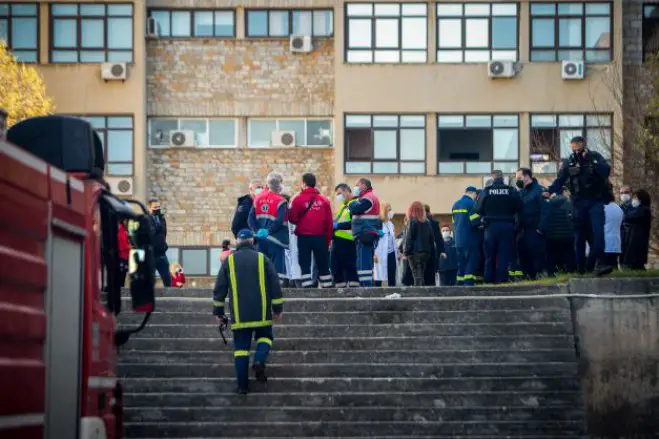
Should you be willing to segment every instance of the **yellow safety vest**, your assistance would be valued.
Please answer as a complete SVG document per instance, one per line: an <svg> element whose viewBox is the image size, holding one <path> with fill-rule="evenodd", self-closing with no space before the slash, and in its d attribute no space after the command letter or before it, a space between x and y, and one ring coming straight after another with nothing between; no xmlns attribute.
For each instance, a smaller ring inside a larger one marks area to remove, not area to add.
<svg viewBox="0 0 659 439"><path fill-rule="evenodd" d="M352 219L350 211L348 208L349 205L358 200L353 199L342 205L337 214L334 221L339 224L345 223L346 222L351 223ZM337 230L333 233L335 237L352 241L354 240L351 230Z"/></svg>

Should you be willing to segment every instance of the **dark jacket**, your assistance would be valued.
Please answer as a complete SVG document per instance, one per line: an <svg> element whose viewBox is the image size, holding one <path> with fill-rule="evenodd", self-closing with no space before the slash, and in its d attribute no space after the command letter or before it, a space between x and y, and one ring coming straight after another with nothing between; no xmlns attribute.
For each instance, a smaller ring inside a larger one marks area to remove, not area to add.
<svg viewBox="0 0 659 439"><path fill-rule="evenodd" d="M459 200L455 202L452 208L452 214L454 229L454 236L456 247L478 247L481 242L481 235L478 229L474 224L474 220L478 219L479 215L474 212L474 202L468 195L463 195Z"/></svg>
<svg viewBox="0 0 659 439"><path fill-rule="evenodd" d="M545 200L542 194L542 188L535 178L530 183L519 192L523 203L522 211L519 216L519 225L524 229L538 229Z"/></svg>
<svg viewBox="0 0 659 439"><path fill-rule="evenodd" d="M404 250L404 254L407 256L414 254L426 254L433 255L435 251L435 240L430 222L428 221L420 222L415 219L411 219L409 223Z"/></svg>
<svg viewBox="0 0 659 439"><path fill-rule="evenodd" d="M624 265L639 267L647 263L652 219L651 210L649 206L641 205L626 212L624 216L624 221L629 225L625 234L625 242L623 243Z"/></svg>
<svg viewBox="0 0 659 439"><path fill-rule="evenodd" d="M441 272L456 271L458 268L458 260L457 253L455 245L453 238L449 238L449 240L445 241L443 240L445 252L447 256L446 258L439 258L439 271Z"/></svg>
<svg viewBox="0 0 659 439"><path fill-rule="evenodd" d="M277 273L272 262L261 253L257 252L251 244L241 244L228 258L219 271L213 293L213 314L217 316L223 316L225 312L225 299L230 295L232 322L232 330L272 326L272 313L279 314L283 309L282 291Z"/></svg>
<svg viewBox="0 0 659 439"><path fill-rule="evenodd" d="M581 154L573 153L568 158L563 160L556 179L549 188L549 193L558 193L567 183L572 199L576 202L582 199L596 199L603 200L607 194L609 184L608 180L611 170L610 166L600 153L588 150L585 157Z"/></svg>
<svg viewBox="0 0 659 439"><path fill-rule="evenodd" d="M436 220L430 215L427 217L430 223L435 242L435 255L440 255L441 253L445 253L444 242L442 238L441 231L441 227L440 222Z"/></svg>
<svg viewBox="0 0 659 439"><path fill-rule="evenodd" d="M485 188L477 200L474 209L476 213L480 215L485 226L494 222L506 222L512 224L514 223L516 215L520 213L522 209L522 201L516 189L508 185L504 184L502 180L495 180L492 185Z"/></svg>
<svg viewBox="0 0 659 439"><path fill-rule="evenodd" d="M249 229L248 220L249 214L251 209L253 205L253 200L250 195L246 195L239 198L238 199L237 205L232 222L231 229L232 232L237 239L238 231L245 229Z"/></svg>
<svg viewBox="0 0 659 439"><path fill-rule="evenodd" d="M545 235L546 239L561 241L569 241L574 239L573 206L570 200L563 196L558 196L546 202L542 214L541 220L538 229Z"/></svg>
<svg viewBox="0 0 659 439"><path fill-rule="evenodd" d="M152 225L153 231L153 248L154 256L159 257L165 255L168 248L166 241L167 235L167 225L165 217L160 212L151 216Z"/></svg>

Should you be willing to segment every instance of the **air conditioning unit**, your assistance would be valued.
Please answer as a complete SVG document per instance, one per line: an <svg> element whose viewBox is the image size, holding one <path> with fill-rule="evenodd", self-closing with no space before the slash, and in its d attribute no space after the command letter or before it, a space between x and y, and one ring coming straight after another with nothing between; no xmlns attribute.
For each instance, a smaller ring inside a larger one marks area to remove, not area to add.
<svg viewBox="0 0 659 439"><path fill-rule="evenodd" d="M271 147L296 147L296 139L295 132L283 131L279 131L277 132L273 132L271 136Z"/></svg>
<svg viewBox="0 0 659 439"><path fill-rule="evenodd" d="M505 61L497 60L495 61L490 61L488 64L488 77L493 79L498 78L513 78L516 74L516 63L513 61Z"/></svg>
<svg viewBox="0 0 659 439"><path fill-rule="evenodd" d="M101 69L101 76L105 81L114 80L118 80L125 81L127 78L127 67L126 63L103 63Z"/></svg>
<svg viewBox="0 0 659 439"><path fill-rule="evenodd" d="M578 61L563 61L561 73L562 79L567 80L579 80L584 79L585 75L585 66L584 62Z"/></svg>
<svg viewBox="0 0 659 439"><path fill-rule="evenodd" d="M175 147L191 147L195 146L195 132L190 130L181 130L179 131L172 131L170 135L170 146Z"/></svg>
<svg viewBox="0 0 659 439"><path fill-rule="evenodd" d="M106 180L110 187L111 192L115 195L124 196L132 196L134 191L134 183L132 177L106 177Z"/></svg>
<svg viewBox="0 0 659 439"><path fill-rule="evenodd" d="M146 37L151 38L155 38L159 37L158 28L158 24L155 18L153 17L149 17L147 18L146 29Z"/></svg>
<svg viewBox="0 0 659 439"><path fill-rule="evenodd" d="M308 53L312 51L313 47L311 36L303 35L291 35L290 40L290 52L295 53Z"/></svg>

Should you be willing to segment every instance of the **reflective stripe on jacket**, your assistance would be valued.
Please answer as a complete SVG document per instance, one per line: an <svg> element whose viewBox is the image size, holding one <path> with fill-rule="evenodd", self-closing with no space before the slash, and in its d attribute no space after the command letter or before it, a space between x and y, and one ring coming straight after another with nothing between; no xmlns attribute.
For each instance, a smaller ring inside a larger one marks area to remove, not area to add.
<svg viewBox="0 0 659 439"><path fill-rule="evenodd" d="M343 203L336 216L334 220L338 225L338 229L334 233L335 237L352 241L354 240L351 229L352 216L348 207L348 206L357 201L356 199L350 199L347 203Z"/></svg>
<svg viewBox="0 0 659 439"><path fill-rule="evenodd" d="M359 200L349 206L352 216L352 233L354 237L356 237L363 233L377 234L378 230L382 230L382 221L380 218L380 204L379 200L372 190L370 189L363 194L362 194ZM371 205L365 210L361 212L360 206L363 200L368 200L366 203Z"/></svg>
<svg viewBox="0 0 659 439"><path fill-rule="evenodd" d="M454 238L456 247L469 247L478 245L480 238L478 230L474 225L480 219L479 215L474 212L474 202L469 196L465 195L453 205L452 214L454 229Z"/></svg>

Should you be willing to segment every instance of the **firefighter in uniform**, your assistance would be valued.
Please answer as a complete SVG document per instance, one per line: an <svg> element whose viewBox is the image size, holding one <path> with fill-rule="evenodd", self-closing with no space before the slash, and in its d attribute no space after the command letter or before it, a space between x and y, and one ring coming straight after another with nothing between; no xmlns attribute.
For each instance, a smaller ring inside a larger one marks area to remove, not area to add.
<svg viewBox="0 0 659 439"><path fill-rule="evenodd" d="M452 213L455 245L458 258L458 262L457 285L474 285L475 281L474 277L481 251L479 247L480 239L478 230L474 226L474 221L478 219L478 215L473 211L477 188L471 186L467 187L464 195L457 201L453 204Z"/></svg>
<svg viewBox="0 0 659 439"><path fill-rule="evenodd" d="M228 322L225 313L225 299L230 294L231 318L231 328L233 332L234 358L238 386L237 393L246 394L249 390L249 360L251 344L254 338L257 345L252 368L258 381L267 382L265 371L266 363L273 341L272 322L280 319L283 309L282 292L278 276L272 263L264 254L256 251L254 247L254 235L251 230L245 229L238 233L236 251L230 255L219 271L213 293L213 313L222 324Z"/></svg>
<svg viewBox="0 0 659 439"><path fill-rule="evenodd" d="M334 219L334 236L332 246L331 256L332 274L337 288L348 287L359 287L359 280L356 265L357 257L354 237L351 230L352 224L352 217L349 208L349 206L357 201L353 196L351 189L347 184L341 183L335 187L336 200L340 207Z"/></svg>
<svg viewBox="0 0 659 439"><path fill-rule="evenodd" d="M508 269L514 243L514 229L515 219L522 209L522 203L518 192L512 187L504 183L502 173L498 172L495 176L493 184L483 190L476 203L475 208L476 213L480 215L485 229L485 283L503 283L508 281Z"/></svg>
<svg viewBox="0 0 659 439"><path fill-rule="evenodd" d="M286 282L286 267L285 252L289 245L288 220L288 202L281 194L283 177L278 173L273 172L267 176L267 187L255 197L253 206L250 211L248 222L250 229L255 232L258 244L258 250L262 252L273 262L281 283Z"/></svg>
<svg viewBox="0 0 659 439"><path fill-rule="evenodd" d="M380 218L380 203L376 195L374 194L370 180L361 178L353 190L353 195L359 199L348 206L352 218L352 233L356 241L357 259L357 272L359 280L361 286L372 286L374 281L373 277L374 251L380 236L383 235L382 228L382 222Z"/></svg>
<svg viewBox="0 0 659 439"><path fill-rule="evenodd" d="M555 180L549 188L545 196L560 192L567 182L573 202L573 216L575 224L575 237L576 259L579 272L584 273L590 268L595 267L597 275L605 275L612 271L613 267L603 262L605 246L604 239L604 200L607 194L609 187L610 166L599 152L588 150L585 145L585 138L578 136L571 140L572 153L570 157L564 160ZM585 252L587 237L590 247L588 262L586 261Z"/></svg>

